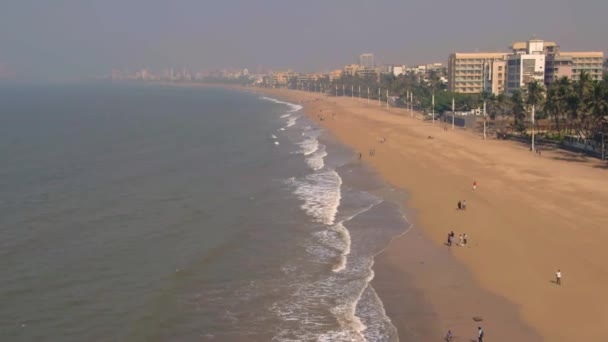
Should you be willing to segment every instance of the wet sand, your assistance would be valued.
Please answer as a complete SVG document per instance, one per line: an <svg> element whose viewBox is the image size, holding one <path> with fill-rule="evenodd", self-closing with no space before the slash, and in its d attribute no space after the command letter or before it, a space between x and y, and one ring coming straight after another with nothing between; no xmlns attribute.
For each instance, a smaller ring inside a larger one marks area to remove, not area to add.
<svg viewBox="0 0 608 342"><path fill-rule="evenodd" d="M487 340L498 341L600 341L606 339L603 324L608 321L608 298L604 294L608 281L608 267L603 263L608 254L603 245L608 238L608 213L605 206L608 201L608 171L605 164L573 153L545 149L541 158L529 151L526 145L510 141L484 140L475 132L445 130L441 123L433 124L412 118L407 110L380 108L375 101L328 97L318 94L284 90L266 90L271 94L304 104L308 115L325 127L342 142L362 153L364 162L370 163L388 182L409 192L411 196L406 204L415 214L416 228L394 241L376 260L374 285L403 340L434 340L442 337L451 328L459 341L474 339L478 325L484 326ZM451 229L458 235L466 232L470 238L468 247L445 247L446 236ZM553 280L557 268L563 272L563 284L559 287ZM456 201L466 199L469 207L466 211L456 210ZM418 288L416 296L401 289ZM376 149L376 156L368 156L369 149ZM480 317L484 320L477 324L472 317ZM471 189L474 181L478 183L477 190Z"/></svg>

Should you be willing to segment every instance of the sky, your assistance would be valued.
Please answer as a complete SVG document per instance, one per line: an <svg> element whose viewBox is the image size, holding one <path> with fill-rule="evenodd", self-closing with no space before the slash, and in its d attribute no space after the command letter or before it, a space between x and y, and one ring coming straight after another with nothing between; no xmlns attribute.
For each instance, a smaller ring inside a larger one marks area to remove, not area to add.
<svg viewBox="0 0 608 342"><path fill-rule="evenodd" d="M0 4L0 79L52 80L93 78L108 75L112 68L135 70L146 68L152 70L187 67L191 70L208 70L226 67L246 67L254 71L259 66L276 70L290 68L301 72L326 71L355 62L359 53L370 52L375 54L377 63L394 64L417 64L447 61L448 55L453 52L506 51L510 43L535 38L558 42L563 51L608 51L608 21L604 18L608 10L608 0L598 0L314 0L305 1L285 0L106 0L100 1L78 0L2 0Z"/></svg>

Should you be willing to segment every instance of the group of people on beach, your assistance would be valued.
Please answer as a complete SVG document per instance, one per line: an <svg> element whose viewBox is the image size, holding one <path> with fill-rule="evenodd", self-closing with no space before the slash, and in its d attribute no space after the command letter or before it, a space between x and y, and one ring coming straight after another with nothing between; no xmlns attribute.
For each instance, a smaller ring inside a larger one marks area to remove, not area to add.
<svg viewBox="0 0 608 342"><path fill-rule="evenodd" d="M459 235L459 241L458 245L461 246L466 246L468 242L468 236L466 233L462 233L464 234ZM447 241L447 246L451 247L453 244L453 242L455 235L453 231L452 231L448 234Z"/></svg>
<svg viewBox="0 0 608 342"><path fill-rule="evenodd" d="M482 327L478 327L478 342L483 342L484 335L484 331ZM448 330L445 339L446 342L452 342L454 337L451 331L452 330Z"/></svg>
<svg viewBox="0 0 608 342"><path fill-rule="evenodd" d="M538 156L540 157L541 155L541 149L537 147L538 148L533 149L532 146L530 146L529 150L532 152L534 149L534 151L537 155Z"/></svg>
<svg viewBox="0 0 608 342"><path fill-rule="evenodd" d="M459 210L466 210L467 206L466 200L459 200L457 204L458 211Z"/></svg>

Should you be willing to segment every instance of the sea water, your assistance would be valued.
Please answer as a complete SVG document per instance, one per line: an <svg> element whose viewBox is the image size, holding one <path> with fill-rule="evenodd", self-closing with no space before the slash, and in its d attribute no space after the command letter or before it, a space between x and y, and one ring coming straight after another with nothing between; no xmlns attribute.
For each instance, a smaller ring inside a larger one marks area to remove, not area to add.
<svg viewBox="0 0 608 342"><path fill-rule="evenodd" d="M0 282L0 333L3 340L120 341L398 341L397 333L370 283L374 257L390 240L409 226L397 205L383 198L382 192L393 191L357 160L354 152L336 143L303 114L302 106L250 93L218 89L132 84L83 84L46 86L1 86L0 97Z"/></svg>

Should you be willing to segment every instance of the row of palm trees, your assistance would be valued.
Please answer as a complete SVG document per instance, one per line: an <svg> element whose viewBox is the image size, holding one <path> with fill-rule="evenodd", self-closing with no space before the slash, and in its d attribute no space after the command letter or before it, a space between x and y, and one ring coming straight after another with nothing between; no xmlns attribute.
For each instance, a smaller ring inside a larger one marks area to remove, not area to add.
<svg viewBox="0 0 608 342"><path fill-rule="evenodd" d="M530 82L523 91L515 90L510 97L504 94L496 95L482 94L481 100L486 102L488 106L488 113L493 120L500 116L503 122L509 122L512 129L521 133L526 132L534 108L536 122L545 118L545 132L553 136L576 136L587 139L596 139L608 133L608 76L599 81L592 80L589 74L584 72L580 74L579 80L574 81L565 77L558 79L547 87L537 81Z"/></svg>
<svg viewBox="0 0 608 342"><path fill-rule="evenodd" d="M526 87L515 91L510 96L504 93L497 95L487 93L475 94L459 94L449 92L437 73L431 73L425 77L411 73L399 76L385 75L378 77L369 76L364 77L345 75L335 81L323 80L323 87L331 93L333 88L344 89L347 96L354 90L354 96L360 96L358 89L367 96L367 88L372 89L370 96L373 100L378 97L376 89L381 88L380 98L386 99L385 88L389 91L390 95L400 97L402 101L406 101L406 94L413 94L415 108L431 111L431 100L434 94L435 113L440 113L452 110L452 103L454 99L456 110L469 110L481 107L485 101L490 120L494 120L494 126L524 134L531 128L531 122L535 122L537 131L541 130L543 134L552 137L576 136L586 139L598 139L600 135L608 135L608 76L598 81L592 79L588 73L583 72L576 81L569 78L560 78L547 87L543 83L536 81L528 83ZM532 111L536 120L532 120Z"/></svg>

